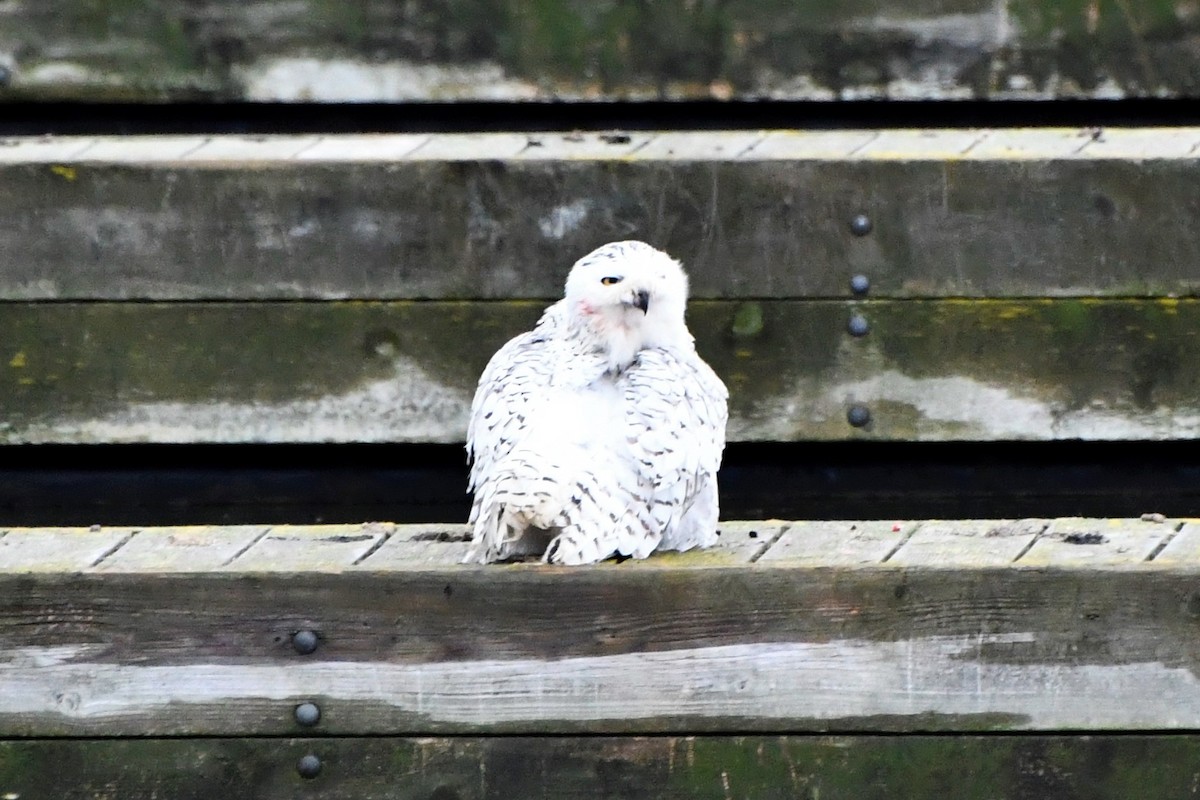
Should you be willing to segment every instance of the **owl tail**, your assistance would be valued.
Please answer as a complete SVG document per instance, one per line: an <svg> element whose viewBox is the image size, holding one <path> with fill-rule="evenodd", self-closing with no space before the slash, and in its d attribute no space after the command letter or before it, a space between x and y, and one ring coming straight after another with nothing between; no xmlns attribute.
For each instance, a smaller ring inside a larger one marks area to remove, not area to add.
<svg viewBox="0 0 1200 800"><path fill-rule="evenodd" d="M541 453L516 450L495 466L489 478L477 487L470 520L473 526L473 544L463 563L485 563L541 554L556 531L567 523L565 511L571 483L562 466L550 461Z"/></svg>
<svg viewBox="0 0 1200 800"><path fill-rule="evenodd" d="M643 559L659 544L662 529L651 516L648 498L639 491L633 473L615 467L611 461L586 461L585 454L572 454L568 448L560 448L554 461L541 452L516 450L497 465L487 481L477 487L471 519L473 526L473 546L463 563L483 563L541 554L545 562L574 565L598 562L616 554Z"/></svg>

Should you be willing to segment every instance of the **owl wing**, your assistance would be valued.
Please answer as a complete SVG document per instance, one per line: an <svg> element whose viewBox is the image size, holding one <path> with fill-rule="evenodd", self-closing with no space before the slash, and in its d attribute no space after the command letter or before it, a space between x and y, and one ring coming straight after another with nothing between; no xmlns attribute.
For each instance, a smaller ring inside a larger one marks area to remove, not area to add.
<svg viewBox="0 0 1200 800"><path fill-rule="evenodd" d="M547 309L533 331L520 334L510 340L493 355L482 373L473 399L467 433L467 448L471 463L468 491L473 491L484 483L495 464L511 452L529 426L529 415L552 383L561 358L554 345L559 327L564 324L561 302Z"/></svg>
<svg viewBox="0 0 1200 800"><path fill-rule="evenodd" d="M711 542L714 537L717 511L716 476L724 450L728 392L719 378L694 352L686 353L653 347L640 352L637 361L624 375L627 442L649 505L649 511L662 533L661 548L680 549Z"/></svg>

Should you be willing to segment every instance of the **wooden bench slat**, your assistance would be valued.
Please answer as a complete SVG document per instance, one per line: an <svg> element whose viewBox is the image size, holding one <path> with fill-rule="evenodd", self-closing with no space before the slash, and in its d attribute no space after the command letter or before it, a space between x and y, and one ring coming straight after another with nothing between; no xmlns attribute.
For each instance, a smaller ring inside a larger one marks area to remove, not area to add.
<svg viewBox="0 0 1200 800"><path fill-rule="evenodd" d="M299 151L294 157L299 160L329 162L337 161L352 162L374 161L391 162L408 157L431 139L428 134L345 134L334 136L323 136L315 144Z"/></svg>
<svg viewBox="0 0 1200 800"><path fill-rule="evenodd" d="M299 525L274 525L246 549L222 565L222 570L243 572L282 571L300 572L321 571L340 571L350 568L383 543L390 533L382 528L364 525L353 526Z"/></svg>
<svg viewBox="0 0 1200 800"><path fill-rule="evenodd" d="M720 540L710 548L682 553L666 553L622 567L665 569L759 564L790 568L862 567L892 565L956 569L1001 566L1073 568L1166 567L1200 565L1195 524L1162 519L1063 519L989 520L727 521L720 523ZM470 527L457 523L418 524L366 523L327 525L293 525L177 526L154 528L16 528L0 531L0 573L42 572L163 573L338 571L352 567L376 572L459 566L470 541Z"/></svg>
<svg viewBox="0 0 1200 800"><path fill-rule="evenodd" d="M0 573L21 573L28 572L59 573L82 572L101 562L109 554L119 549L135 535L137 529L125 528L51 528L43 529L32 528L28 529L9 529L0 539Z"/></svg>
<svg viewBox="0 0 1200 800"><path fill-rule="evenodd" d="M1100 565L1133 565L1145 562L1174 535L1177 524L1136 520L1066 518L1054 520L1033 545L1020 559L1021 566L1062 566L1073 563Z"/></svg>
<svg viewBox="0 0 1200 800"><path fill-rule="evenodd" d="M821 566L854 567L882 564L913 533L918 523L909 521L899 522L872 520L840 521L800 521L790 524L784 534L759 560L765 564L781 563L790 566Z"/></svg>
<svg viewBox="0 0 1200 800"><path fill-rule="evenodd" d="M649 160L677 160L682 161L697 160L712 161L731 160L744 157L751 152L755 152L770 135L767 131L685 131L681 132L660 132L638 149L635 154L638 159Z"/></svg>
<svg viewBox="0 0 1200 800"><path fill-rule="evenodd" d="M0 304L7 334L0 352L0 442L178 442L463 441L471 394L487 360L510 336L533 327L543 303L392 303ZM1191 378L1200 368L1200 301L1164 300L822 301L693 302L688 317L700 351L731 391L730 441L847 440L1188 439L1200 431L1200 412ZM871 424L859 429L848 424L848 409L857 403L870 409ZM869 335L856 339L847 333L848 320L858 313L868 321Z"/></svg>
<svg viewBox="0 0 1200 800"><path fill-rule="evenodd" d="M0 38L6 43L3 99L161 102L174 100L364 102L688 100L1025 99L1195 96L1198 58L1188 47L1197 30L1194 18L1173 3L1085 6L1063 0L935 0L915 6L894 1L820 6L775 1L696 6L686 2L598 9L565 0L531 6L511 1L461 6L424 1L398 6L385 0L363 0L349 8L323 0L256 0L241 3L126 0L120 15L62 0L16 5L0 18Z"/></svg>
<svg viewBox="0 0 1200 800"><path fill-rule="evenodd" d="M1189 520L1183 524L1177 533L1154 558L1155 564L1162 566L1184 566L1193 563L1200 558L1200 524L1193 520Z"/></svg>
<svg viewBox="0 0 1200 800"><path fill-rule="evenodd" d="M283 528L270 540L257 528L131 531L98 553L95 530L12 530L0 539L0 557L13 539L25 543L22 559L0 558L0 736L296 734L292 708L311 699L324 708L318 733L592 733L875 730L1194 730L1200 723L1194 630L1200 560L1168 545L1163 559L1080 558L1057 538L1066 531L1105 530L1108 553L1146 553L1149 531L1173 531L1174 523L1071 519L1059 521L930 521L838 523L767 521L723 522L721 548L578 569L531 565L461 566L463 526L369 524ZM204 554L215 542L238 543L244 554L200 572L183 551L194 541ZM290 639L300 629L318 634L317 652L300 656ZM828 541L838 529L862 540L848 548Z"/></svg>
<svg viewBox="0 0 1200 800"><path fill-rule="evenodd" d="M867 275L873 297L999 297L1188 295L1200 288L1200 246L1186 213L1200 174L1200 127L1144 130L946 130L443 134L424 136L89 137L78 140L12 139L0 146L0 177L8 188L0 203L0 300L493 299L558 297L570 263L604 241L644 238L684 261L696 298L850 298L850 276ZM871 233L856 237L849 223L860 213L872 222Z"/></svg>
<svg viewBox="0 0 1200 800"><path fill-rule="evenodd" d="M1046 520L1034 519L1017 520L992 520L922 521L911 536L905 539L887 563L896 566L935 565L944 568L977 568L1003 566L1017 562L1042 534L1048 524Z"/></svg>
<svg viewBox="0 0 1200 800"><path fill-rule="evenodd" d="M267 533L269 526L219 526L196 525L157 528L136 533L120 548L93 565L92 569L99 572L210 572L221 568L250 547Z"/></svg>

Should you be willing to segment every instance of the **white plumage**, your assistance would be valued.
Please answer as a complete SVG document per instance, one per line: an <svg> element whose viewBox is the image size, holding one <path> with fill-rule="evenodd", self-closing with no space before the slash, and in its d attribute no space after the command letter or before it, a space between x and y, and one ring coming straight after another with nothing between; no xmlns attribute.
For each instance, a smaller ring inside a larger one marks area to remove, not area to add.
<svg viewBox="0 0 1200 800"><path fill-rule="evenodd" d="M564 299L547 308L534 330L514 337L493 356L481 377L472 407L467 444L471 459L473 545L466 561L486 562L539 554L549 563L590 564L618 554L642 559L656 549L684 550L715 543L718 513L717 472L723 451L727 416L727 388L698 355L684 320L688 280L678 262L644 242L626 241L606 244L576 262L567 279Z"/></svg>

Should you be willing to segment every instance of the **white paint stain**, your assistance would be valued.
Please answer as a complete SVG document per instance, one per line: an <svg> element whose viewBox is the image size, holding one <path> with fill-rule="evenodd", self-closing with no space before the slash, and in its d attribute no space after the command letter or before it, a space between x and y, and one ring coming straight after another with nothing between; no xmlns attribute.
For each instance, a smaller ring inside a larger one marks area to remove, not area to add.
<svg viewBox="0 0 1200 800"><path fill-rule="evenodd" d="M847 433L845 412L849 404L857 402L870 406L877 423L877 435L918 440L1000 440L1013 439L1154 440L1200 438L1200 406L1181 406L1146 409L1127 403L1098 402L1081 408L1070 408L1060 401L1037 396L1031 387L1024 393L1019 385L995 385L967 376L915 377L871 363L867 378L837 381L839 376L856 367L852 364L837 368L831 374L802 376L780 394L758 398L751 409L730 418L727 433L730 441L754 441L796 438L843 438Z"/></svg>
<svg viewBox="0 0 1200 800"><path fill-rule="evenodd" d="M871 33L900 33L913 37L919 46L927 47L935 43L944 43L972 50L989 50L995 46L1004 44L1004 37L1008 32L1006 18L994 10L973 14L948 14L936 16L904 16L879 15L852 20L847 23L847 29Z"/></svg>
<svg viewBox="0 0 1200 800"><path fill-rule="evenodd" d="M483 100L519 100L536 98L540 92L534 84L509 78L499 65L485 62L467 66L428 65L402 61L371 63L349 59L278 58L263 61L238 69L235 74L243 85L246 99L254 101L384 102L389 101L455 99L467 96Z"/></svg>
<svg viewBox="0 0 1200 800"><path fill-rule="evenodd" d="M583 199L571 203L555 207L547 215L540 219L538 223L540 231L544 237L559 240L578 229L586 220L591 208L591 201Z"/></svg>
<svg viewBox="0 0 1200 800"><path fill-rule="evenodd" d="M914 378L893 370L887 370L864 380L840 384L828 390L828 399L843 405L846 401L867 402L891 402L914 407L924 419L933 422L961 425L973 432L992 438L1031 438L1049 435L1053 429L1055 416L1050 405L1043 401L1018 395L1008 388L991 386L971 378L960 376Z"/></svg>
<svg viewBox="0 0 1200 800"><path fill-rule="evenodd" d="M418 441L451 442L464 440L472 393L442 385L413 362L397 355L394 375L344 393L278 403L258 402L139 402L107 415L94 418L68 418L30 426L18 432L8 432L9 437L24 442L353 442Z"/></svg>
<svg viewBox="0 0 1200 800"><path fill-rule="evenodd" d="M66 61L56 61L31 67L17 73L20 83L33 85L42 84L98 84L117 85L120 81L114 76L106 75L79 64Z"/></svg>
<svg viewBox="0 0 1200 800"><path fill-rule="evenodd" d="M90 655L104 650L104 646L91 644L79 644L77 645L35 646L11 648L0 655L0 667L19 668L41 668L64 664L84 659Z"/></svg>

